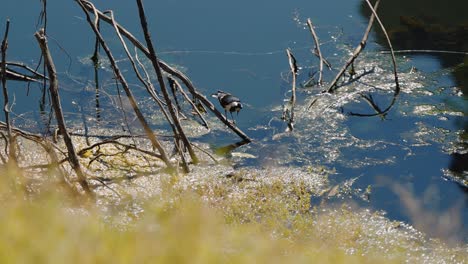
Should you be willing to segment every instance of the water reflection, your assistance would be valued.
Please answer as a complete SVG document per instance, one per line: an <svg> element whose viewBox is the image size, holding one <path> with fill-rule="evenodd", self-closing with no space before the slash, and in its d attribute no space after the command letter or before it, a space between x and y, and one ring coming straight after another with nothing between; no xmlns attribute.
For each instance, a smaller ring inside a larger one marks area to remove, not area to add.
<svg viewBox="0 0 468 264"><path fill-rule="evenodd" d="M148 9L154 11L150 22L163 59L190 76L200 90L208 94L220 89L232 91L247 103L238 121L239 127L248 131L256 142L247 146L237 143L220 148L225 155L233 150L251 152L260 158L243 159L243 164L275 168L276 165L318 167L317 164L336 169L338 176L331 173L333 181L340 177L347 179L360 174L359 184L375 175L384 175L414 184L415 190L436 178L446 196L444 202L459 199L459 192L452 192L454 184L441 182L440 165L446 163L448 155L440 153L441 138L445 141L443 129L431 131L425 122L437 125L434 115L415 118L407 114L414 98L425 94L407 95L429 82L420 81L426 77L403 68L402 77L406 90L390 113L385 114L385 123L378 118L348 118L347 112L366 113L371 111L367 105L354 103L360 91L352 94L357 86L370 90L388 86L392 77L386 70L386 56L371 51L360 59L361 69L372 69L372 74L365 74L357 81L349 84L348 97L324 94L314 111L298 111L296 134L278 134L277 131L284 131L284 124L276 119L281 115L273 107L280 105L285 93L291 87L289 81L281 82L281 72L288 71L285 49L291 48L303 68L299 81L311 79L307 74L316 63L309 49L313 46L308 32L299 22L311 17L322 42L322 52L336 69L351 50L347 47L358 43L369 15L366 4L361 9L363 20L353 18L359 1L340 1L340 8L336 8L336 1L271 1L267 4L255 1L227 3L211 0L199 2L177 1L148 1ZM97 69L90 61L95 41L74 3L56 1L50 4L50 26L48 31L75 58L86 58L72 66L71 71L61 76L64 101L75 101L83 95L80 105L86 105L88 123L94 123L105 129L118 127L121 123L116 117L126 106L126 102L119 102L114 86L114 81L107 62L102 62L97 76ZM425 44L429 41L412 40L407 27L401 26L399 17L402 13L410 18L412 10L431 10L450 14L450 25L460 25L462 16L454 16L451 12L441 12L443 7L454 7L458 10L467 10L465 0L450 3L419 1L383 1L379 10L388 29L398 33L402 40L395 43L396 49L413 49L415 44ZM34 32L35 21L39 8L17 9L18 0L3 3L1 14L9 13L14 21L24 23L15 27L16 38L12 35L11 56L25 62L35 58L34 43L17 40ZM96 2L101 8L115 10L118 20L132 32L139 32L133 2L122 1ZM392 219L407 220L398 215L399 208L389 204L389 192L376 184L371 201L376 208L388 211ZM226 144L226 126L214 127L210 134L194 129L196 140L222 145ZM468 70L466 63L449 72L455 80L446 83L460 87L467 96ZM452 156L450 168L454 171L466 171L466 154L466 146L461 146L459 153ZM383 96L366 97L374 110L382 116L388 101L388 94L383 90ZM444 68L459 64L464 57L458 55L431 54ZM18 102L15 110L20 113L31 105L20 92L24 88L16 83ZM468 125L465 118L448 115L465 134L460 136L466 138ZM305 83L298 97L298 104L314 89ZM61 69L68 69L68 60L57 63ZM443 25L441 18L435 21L429 18L431 25ZM152 121L159 128L161 117L155 116ZM69 32L76 32L81 41L69 37ZM148 115L153 112L154 106L145 104ZM385 40L378 34L377 41L385 48ZM76 106L68 105L68 112L76 112ZM37 120L38 118L23 115L24 120ZM35 89L30 98L36 98L39 89ZM427 21L428 17L421 17L420 21ZM57 59L63 57L57 50ZM176 10L175 14L163 10ZM408 6L402 11L403 2ZM345 107L350 111L339 111Z"/></svg>
<svg viewBox="0 0 468 264"><path fill-rule="evenodd" d="M454 129L461 131L451 144L455 144L450 151L444 150L450 154L450 161L448 165L449 172L444 174L459 183L463 193L467 193L468 173L468 144L466 140L468 132L468 122L466 116L467 111L468 87L468 19L466 15L468 8L468 0L456 0L448 2L432 0L415 0L411 1L396 0L392 1L383 1L378 12L385 25L396 50L407 50L404 55L408 55L410 59L424 64L427 56L437 59L441 68L445 69L449 68L450 81L444 81L443 77L437 80L440 86L455 86L461 94L438 95L447 96L440 99L444 101L445 107L457 112L462 112L462 116L451 117ZM378 28L374 27L377 41L382 47L386 47L386 42L383 34ZM370 14L366 3L362 2L360 8L361 15L367 18ZM454 51L458 54L446 52L432 52L435 51ZM436 71L441 69L430 69L430 71Z"/></svg>

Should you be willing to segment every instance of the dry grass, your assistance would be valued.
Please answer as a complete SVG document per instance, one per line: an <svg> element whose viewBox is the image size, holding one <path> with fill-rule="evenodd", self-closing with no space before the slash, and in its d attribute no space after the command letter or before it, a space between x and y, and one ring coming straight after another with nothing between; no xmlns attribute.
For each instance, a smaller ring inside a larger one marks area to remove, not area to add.
<svg viewBox="0 0 468 264"><path fill-rule="evenodd" d="M33 195L21 188L11 188L15 181L4 179L14 179L19 176L4 172L1 177L0 199L2 204L0 215L0 263L253 263L364 263L439 262L462 263L467 257L466 250L427 240L412 228L391 222L380 214L344 205L336 208L321 207L310 210L309 206L310 186L301 181L286 183L276 178L268 181L237 181L224 178L220 181L209 181L188 187L182 183L190 178L164 178L161 183L161 192L143 201L137 197L121 199L119 205L137 203L142 209L139 214L124 206L114 208L88 203L74 197L57 192L56 186L44 186ZM123 214L129 220L125 224L119 223Z"/></svg>

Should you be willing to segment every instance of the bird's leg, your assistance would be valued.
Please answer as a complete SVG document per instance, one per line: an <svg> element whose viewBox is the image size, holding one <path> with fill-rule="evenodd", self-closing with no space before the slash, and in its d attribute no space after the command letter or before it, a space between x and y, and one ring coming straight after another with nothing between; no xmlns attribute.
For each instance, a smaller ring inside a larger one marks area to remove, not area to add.
<svg viewBox="0 0 468 264"><path fill-rule="evenodd" d="M230 112L232 120L232 123L235 124L236 123L233 117L233 116L232 112Z"/></svg>

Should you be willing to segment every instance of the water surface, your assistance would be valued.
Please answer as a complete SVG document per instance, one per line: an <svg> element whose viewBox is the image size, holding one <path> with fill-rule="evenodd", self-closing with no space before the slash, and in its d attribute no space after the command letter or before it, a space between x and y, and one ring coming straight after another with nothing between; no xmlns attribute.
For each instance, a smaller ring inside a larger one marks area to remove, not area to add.
<svg viewBox="0 0 468 264"><path fill-rule="evenodd" d="M372 113L372 108L359 97L359 93L369 93L384 109L391 99L393 82L389 56L379 52L387 49L381 35L374 29L366 51L356 65L358 71L374 69L374 73L346 87L335 95L320 97L320 103L308 110L307 106L312 98L321 92L321 87L298 88L298 100L296 128L293 134L282 134L287 126L281 119L281 107L290 95L289 67L285 50L290 47L300 66L299 85L304 84L317 69L319 63L310 51L313 46L312 38L304 23L307 18L311 18L321 41L321 50L336 70L325 74L326 81L330 81L360 40L366 26L368 14L360 1L251 1L222 2L210 0L199 2L179 0L145 2L155 46L162 59L183 70L203 93L210 94L220 90L229 91L240 97L246 106L236 119L237 125L254 139L253 143L236 150L252 154L258 158L235 160L238 167L265 167L278 165L299 166L323 166L336 172L329 176L337 185L354 178L353 187L363 191L370 186L372 190L369 201L365 201L358 195L345 195L363 205L386 211L391 219L417 222L406 209L402 195L396 193L396 183L409 190L427 211L434 211L436 217L455 207L463 224L455 226L458 233L440 234L435 231L433 235L455 235L461 238L468 237L466 149L466 76L462 72L464 55L397 54L402 90L395 106L384 118L351 116L350 113ZM79 112L94 117L93 69L89 60L94 48L94 38L81 10L74 1L47 1L48 7L47 32L60 74L63 103L69 118L80 120ZM33 34L38 28L40 2L7 0L3 2L0 14L2 25L7 17L11 20L8 59L35 65L40 55ZM16 99L14 109L16 125L30 124L48 117L40 114L40 85L9 82L9 86ZM111 2L95 1L96 7L102 10L113 9L117 20L142 40L136 6L132 1ZM210 133L194 139L211 144L216 147L235 142L237 138L220 125ZM101 81L107 95L102 97L102 108L111 107L116 94L108 65L102 64ZM119 60L126 58L110 28L104 25L103 31ZM382 6L384 22L389 20L389 31L399 27L393 8ZM421 47L409 47L396 44L397 49L415 49ZM41 126L30 125L33 129L42 130ZM449 21L455 25L464 21Z"/></svg>

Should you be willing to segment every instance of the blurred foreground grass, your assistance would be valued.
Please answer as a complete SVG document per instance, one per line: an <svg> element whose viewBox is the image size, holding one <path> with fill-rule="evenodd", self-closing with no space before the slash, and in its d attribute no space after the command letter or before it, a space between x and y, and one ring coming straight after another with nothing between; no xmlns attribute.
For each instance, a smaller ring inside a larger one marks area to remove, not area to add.
<svg viewBox="0 0 468 264"><path fill-rule="evenodd" d="M142 201L143 213L125 225L113 224L120 221L118 215L104 210L97 205L63 193L53 184L42 186L31 195L31 190L18 187L17 176L7 172L0 172L0 198L1 202L0 219L0 263L310 263L372 263L431 262L464 263L468 255L463 249L450 247L444 243L424 240L410 229L402 228L379 214L347 206L332 208L321 207L309 210L309 195L301 183L285 186L277 181L267 184L248 185L248 183L226 181L222 184L200 188L180 188L179 179L168 176L163 182L160 194ZM231 188L250 188L244 195L236 195ZM120 203L124 203L133 197L122 198Z"/></svg>

